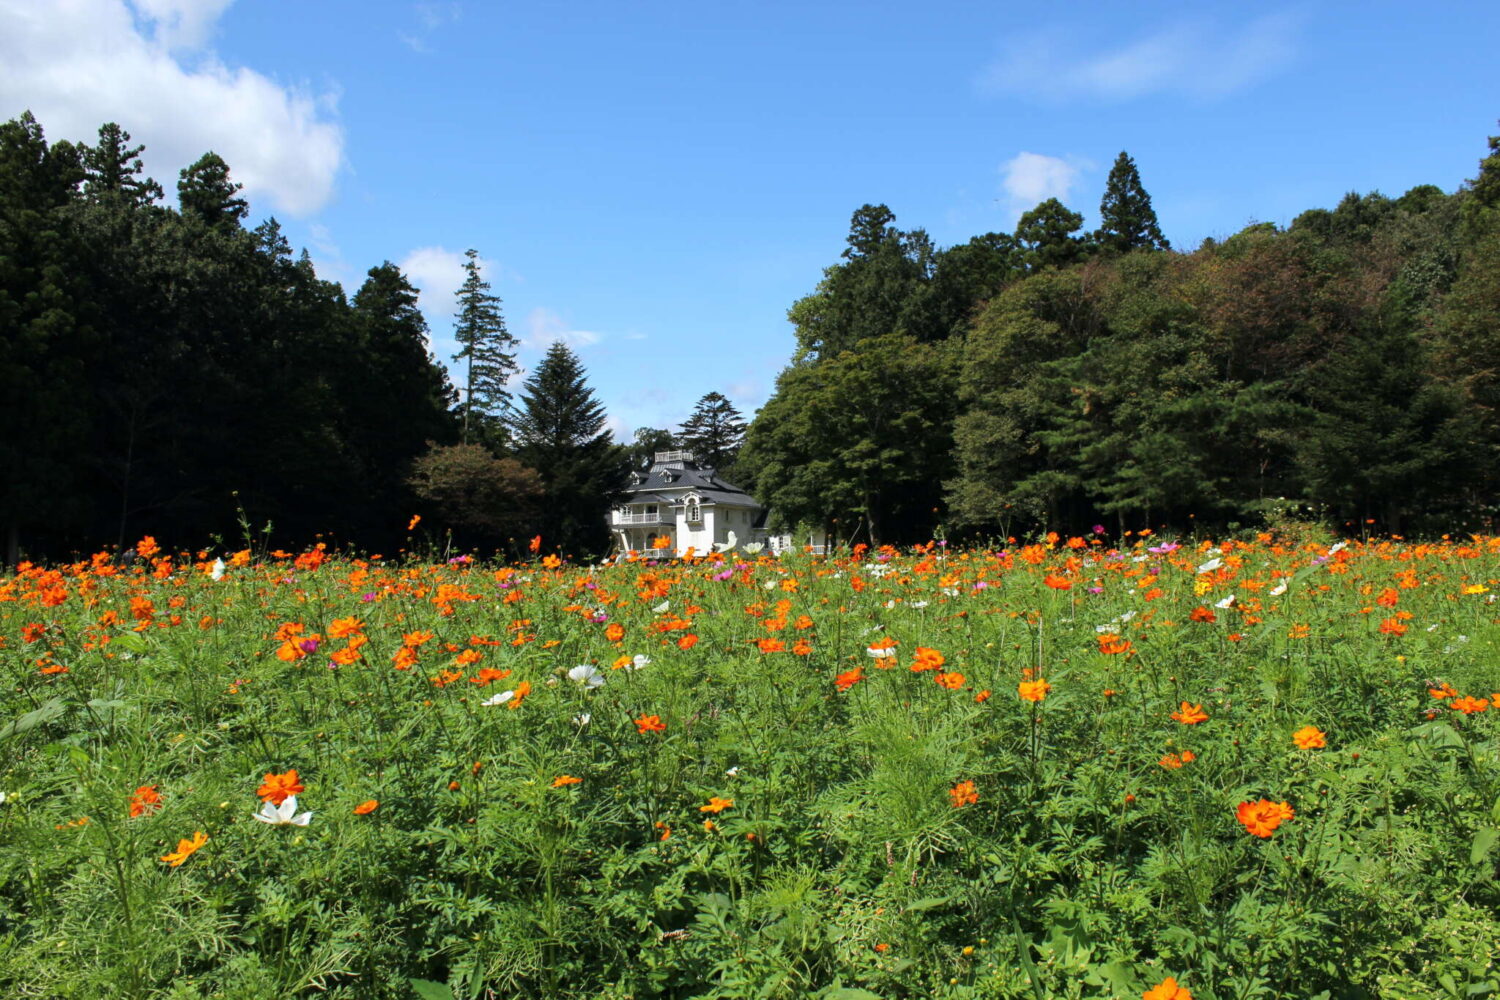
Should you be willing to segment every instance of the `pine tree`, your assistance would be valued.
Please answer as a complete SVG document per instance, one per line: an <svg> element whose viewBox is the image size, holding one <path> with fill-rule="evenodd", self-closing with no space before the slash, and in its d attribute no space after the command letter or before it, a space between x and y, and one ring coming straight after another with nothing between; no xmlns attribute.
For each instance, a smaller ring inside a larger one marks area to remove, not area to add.
<svg viewBox="0 0 1500 1000"><path fill-rule="evenodd" d="M1100 207L1101 225L1095 234L1096 241L1106 250L1123 253L1136 249L1170 250L1170 245L1161 233L1149 194L1143 188L1135 161L1123 150L1117 158L1109 174Z"/></svg>
<svg viewBox="0 0 1500 1000"><path fill-rule="evenodd" d="M1089 240L1072 235L1083 227L1083 215L1069 209L1056 198L1050 198L1020 216L1014 236L1028 267L1034 272L1049 266L1065 267L1082 259L1092 249Z"/></svg>
<svg viewBox="0 0 1500 1000"><path fill-rule="evenodd" d="M152 204L163 197L163 189L155 180L141 175L144 168L140 156L145 146L130 147L131 135L115 123L111 122L100 126L98 145L91 147L82 147L83 165L87 173L85 189L90 199L96 203L115 196L123 198L131 206L144 206Z"/></svg>
<svg viewBox="0 0 1500 1000"><path fill-rule="evenodd" d="M511 422L520 462L538 472L542 481L542 504L537 528L548 547L579 555L603 552L609 545L607 515L627 475L626 449L614 444L605 426L605 412L586 383L584 371L576 355L563 343L555 341L523 387L520 408Z"/></svg>
<svg viewBox="0 0 1500 1000"><path fill-rule="evenodd" d="M211 151L206 153L194 163L180 172L178 186L179 204L182 215L196 217L211 226L237 224L248 215L248 202L237 196L243 185L229 181L229 165L217 154Z"/></svg>
<svg viewBox="0 0 1500 1000"><path fill-rule="evenodd" d="M692 451L700 463L725 472L733 465L744 439L746 423L731 401L718 392L710 392L699 400L688 420L683 423L678 438L683 447Z"/></svg>
<svg viewBox="0 0 1500 1000"><path fill-rule="evenodd" d="M519 371L513 352L518 342L507 330L500 308L500 298L489 293L490 284L481 278L477 251L471 248L466 251L465 280L456 293L459 309L455 338L462 348L453 357L454 362L465 362L462 441L467 444L471 439L471 432L480 421L497 421L510 409L511 394L507 388L508 380ZM478 413L478 418L471 421L471 414Z"/></svg>

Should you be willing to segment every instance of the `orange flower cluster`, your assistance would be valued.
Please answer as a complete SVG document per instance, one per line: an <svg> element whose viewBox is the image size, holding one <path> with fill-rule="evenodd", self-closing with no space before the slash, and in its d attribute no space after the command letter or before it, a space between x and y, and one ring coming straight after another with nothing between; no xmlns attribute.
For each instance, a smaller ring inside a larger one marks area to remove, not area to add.
<svg viewBox="0 0 1500 1000"><path fill-rule="evenodd" d="M977 803L979 798L975 784L972 780L965 780L955 785L949 792L950 799L953 807L958 808Z"/></svg>
<svg viewBox="0 0 1500 1000"><path fill-rule="evenodd" d="M1293 740L1300 749L1314 749L1326 747L1326 733L1310 725L1302 728L1293 734Z"/></svg>
<svg viewBox="0 0 1500 1000"><path fill-rule="evenodd" d="M734 805L734 801L731 799L712 796L708 804L699 807L700 812L718 814Z"/></svg>
<svg viewBox="0 0 1500 1000"><path fill-rule="evenodd" d="M1030 702L1041 702L1046 698L1051 689L1050 683L1043 679L1021 681L1018 685L1018 694L1022 700Z"/></svg>
<svg viewBox="0 0 1500 1000"><path fill-rule="evenodd" d="M156 784L139 786L131 796L129 803L129 815L133 818L152 813L161 807L163 800Z"/></svg>
<svg viewBox="0 0 1500 1000"><path fill-rule="evenodd" d="M1201 704L1191 704L1183 700L1178 711L1171 713L1171 718L1185 725L1195 725L1209 719L1209 717L1204 711Z"/></svg>
<svg viewBox="0 0 1500 1000"><path fill-rule="evenodd" d="M266 773L257 793L262 800L271 802L274 806L279 806L289 797L302 793L304 789L296 769L291 769L284 773Z"/></svg>
<svg viewBox="0 0 1500 1000"><path fill-rule="evenodd" d="M1237 806L1236 817L1249 833L1260 838L1270 838L1279 825L1283 822L1294 818L1295 812L1287 802L1283 801L1279 803L1264 799L1253 802L1243 801Z"/></svg>

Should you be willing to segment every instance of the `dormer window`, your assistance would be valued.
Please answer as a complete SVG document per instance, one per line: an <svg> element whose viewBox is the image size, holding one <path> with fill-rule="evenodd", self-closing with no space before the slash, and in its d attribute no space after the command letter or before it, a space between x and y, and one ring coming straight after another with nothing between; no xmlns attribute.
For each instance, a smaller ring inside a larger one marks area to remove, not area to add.
<svg viewBox="0 0 1500 1000"><path fill-rule="evenodd" d="M685 518L688 523L696 523L701 522L701 501L699 496L695 494L688 494L684 499L685 509Z"/></svg>
<svg viewBox="0 0 1500 1000"><path fill-rule="evenodd" d="M677 477L677 473L669 470L664 470L662 473L663 480L670 483L675 481Z"/></svg>

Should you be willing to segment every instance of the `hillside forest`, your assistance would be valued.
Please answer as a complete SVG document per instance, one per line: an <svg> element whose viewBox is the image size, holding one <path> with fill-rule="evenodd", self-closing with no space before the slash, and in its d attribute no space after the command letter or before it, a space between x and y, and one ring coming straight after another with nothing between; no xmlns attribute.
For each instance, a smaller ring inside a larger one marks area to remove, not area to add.
<svg viewBox="0 0 1500 1000"><path fill-rule="evenodd" d="M584 557L606 551L605 515L629 472L658 448L684 445L706 453L791 529L826 528L837 541L880 543L1003 536L1046 529L1239 528L1291 516L1395 534L1493 527L1500 460L1500 137L1491 138L1477 175L1451 192L1426 184L1396 197L1350 192L1333 209L1310 208L1283 229L1267 222L1185 252L1163 236L1134 160L1122 152L1105 183L1098 230L1084 232L1082 215L1052 198L1022 215L1013 233L987 233L944 249L877 203L854 211L846 248L810 294L790 306L796 351L748 428L727 398L710 391L677 429L640 428L633 442L612 442L579 359L559 343L522 381L498 302L471 263L460 295L453 372L434 353L411 280L386 260L353 293L318 277L306 251L296 255L274 218L251 227L229 165L211 151L179 174L174 209L119 124L102 125L96 143L50 141L27 113L0 126L0 536L7 560L90 551L152 533L168 544L196 547L254 532L285 548L317 542L389 551L408 540L412 520L465 546L506 549L543 534L549 550Z"/></svg>

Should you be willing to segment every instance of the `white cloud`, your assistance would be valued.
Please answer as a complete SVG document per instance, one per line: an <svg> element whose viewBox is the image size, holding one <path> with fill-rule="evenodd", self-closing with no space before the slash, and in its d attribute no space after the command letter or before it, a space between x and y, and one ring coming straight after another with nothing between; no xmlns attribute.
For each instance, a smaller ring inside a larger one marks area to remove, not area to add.
<svg viewBox="0 0 1500 1000"><path fill-rule="evenodd" d="M1071 155L1061 158L1024 151L1000 165L1002 198L1012 222L1023 213L1052 197L1066 204L1070 193L1084 172L1092 169L1094 165L1090 160Z"/></svg>
<svg viewBox="0 0 1500 1000"><path fill-rule="evenodd" d="M145 165L173 197L178 171L211 149L223 157L259 213L266 207L298 218L314 213L329 200L343 159L344 133L331 117L336 95L286 86L246 67L229 67L204 48L229 0L133 0L129 6L122 0L0 0L0 116L12 117L30 109L52 139L94 140L102 122L117 121L138 144L146 144Z"/></svg>
<svg viewBox="0 0 1500 1000"><path fill-rule="evenodd" d="M440 246L429 246L414 249L398 262L400 269L419 290L419 306L435 331L441 325L450 321L456 312L455 292L463 284L465 256L462 251L450 250ZM493 264L481 257L479 261L482 276L492 270Z"/></svg>
<svg viewBox="0 0 1500 1000"><path fill-rule="evenodd" d="M592 331L575 329L559 314L543 307L536 307L528 314L526 320L527 333L521 339L523 346L538 350L544 350L553 342L560 341L574 351L598 343L603 335Z"/></svg>
<svg viewBox="0 0 1500 1000"><path fill-rule="evenodd" d="M458 20L461 15L461 5L455 0L447 2L434 2L434 0L424 0L413 5L413 12L418 23L418 29L414 32L397 31L397 37L414 51L424 55L434 51L429 39L437 30L446 24Z"/></svg>
<svg viewBox="0 0 1500 1000"><path fill-rule="evenodd" d="M1069 160L1024 151L1000 166L1002 189L1012 204L1029 208L1052 197L1065 201L1080 174L1080 167Z"/></svg>
<svg viewBox="0 0 1500 1000"><path fill-rule="evenodd" d="M1012 38L1001 57L983 70L977 82L981 90L992 93L1016 94L1056 101L1080 98L1122 102L1163 92L1201 100L1218 99L1245 89L1285 67L1295 57L1302 18L1287 12L1261 16L1239 26L1214 26L1197 20L1168 25L1115 49L1084 53L1075 41L1054 30Z"/></svg>

